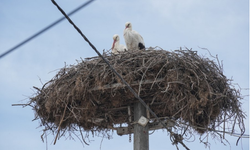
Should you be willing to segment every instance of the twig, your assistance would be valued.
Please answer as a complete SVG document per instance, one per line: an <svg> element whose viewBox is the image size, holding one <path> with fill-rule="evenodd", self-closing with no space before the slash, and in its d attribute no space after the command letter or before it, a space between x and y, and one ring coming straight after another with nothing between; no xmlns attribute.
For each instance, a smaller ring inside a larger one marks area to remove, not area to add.
<svg viewBox="0 0 250 150"><path fill-rule="evenodd" d="M56 137L54 141L54 145L55 145L60 131L61 125L64 119L65 114L68 103L65 105L65 106L62 118L61 119L58 127L58 131Z"/></svg>

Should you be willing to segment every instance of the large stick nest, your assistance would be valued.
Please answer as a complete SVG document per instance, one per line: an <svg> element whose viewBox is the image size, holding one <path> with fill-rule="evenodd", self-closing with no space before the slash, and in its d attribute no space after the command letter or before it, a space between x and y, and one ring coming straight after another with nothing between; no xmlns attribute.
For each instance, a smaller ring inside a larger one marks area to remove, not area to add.
<svg viewBox="0 0 250 150"><path fill-rule="evenodd" d="M147 50L145 51L131 51L116 55L106 53L104 56L114 68L130 85L148 105L154 111L158 117L167 117L180 119L201 134L207 131L215 128L228 121L233 121L233 129L235 124L243 124L244 115L240 108L240 93L230 85L230 80L226 78L223 74L221 66L214 61L197 55L197 52L189 50L178 50L171 52L163 50ZM94 57L79 61L76 65L66 66L59 71L53 79L49 81L41 88L37 88L37 94L31 98L30 102L34 108L37 118L41 119L41 125L45 126L47 130L56 131L60 125L60 130L75 130L75 126L79 127L85 131L105 131L116 124L126 123L129 124L128 105L132 108L134 103L139 102L134 96L115 74L111 70L105 62L99 57Z"/></svg>

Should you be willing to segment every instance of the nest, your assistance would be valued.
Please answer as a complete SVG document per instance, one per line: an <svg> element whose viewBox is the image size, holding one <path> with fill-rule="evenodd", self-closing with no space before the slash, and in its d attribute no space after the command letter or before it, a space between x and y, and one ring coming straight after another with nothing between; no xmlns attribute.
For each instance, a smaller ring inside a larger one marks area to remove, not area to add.
<svg viewBox="0 0 250 150"><path fill-rule="evenodd" d="M116 55L107 52L104 56L114 68L148 105L155 113L159 117L168 117L176 120L180 120L197 132L202 134L221 125L223 123L233 120L233 129L235 124L243 124L244 115L241 110L240 95L238 91L230 86L230 80L223 75L222 68L212 60L199 56L196 51L186 50L176 50L171 52L163 50L151 50L142 51L131 51ZM130 124L131 122L129 118L134 116L129 116L128 111L128 107L133 108L134 103L139 102L116 75L111 70L105 62L99 57L93 57L78 61L76 65L66 66L59 71L53 79L49 81L41 88L34 87L37 91L36 95L29 100L35 111L36 115L41 121L41 125L45 126L46 130L56 131L58 127L62 130L69 131L76 130L75 127L79 127L84 131L95 131L100 132L108 130L118 124L126 123Z"/></svg>

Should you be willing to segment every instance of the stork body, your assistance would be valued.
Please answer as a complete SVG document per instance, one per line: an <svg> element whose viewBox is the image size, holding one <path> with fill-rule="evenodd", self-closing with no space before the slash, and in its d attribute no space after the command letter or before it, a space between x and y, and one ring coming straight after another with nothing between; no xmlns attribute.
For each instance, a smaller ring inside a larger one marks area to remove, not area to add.
<svg viewBox="0 0 250 150"><path fill-rule="evenodd" d="M116 33L113 37L114 42L113 40L112 51L112 53L115 54L120 54L118 53L123 52L127 50L126 46L120 44L120 39L118 35Z"/></svg>
<svg viewBox="0 0 250 150"><path fill-rule="evenodd" d="M128 21L125 25L124 33L124 37L126 45L128 50L140 50L145 49L145 44L143 39L141 35L137 32L133 30L132 29L132 24L129 22Z"/></svg>

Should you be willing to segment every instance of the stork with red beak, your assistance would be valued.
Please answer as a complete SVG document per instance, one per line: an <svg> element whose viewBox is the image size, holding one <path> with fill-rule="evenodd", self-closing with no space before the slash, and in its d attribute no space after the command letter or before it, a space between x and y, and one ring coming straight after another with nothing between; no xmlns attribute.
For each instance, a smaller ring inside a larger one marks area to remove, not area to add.
<svg viewBox="0 0 250 150"><path fill-rule="evenodd" d="M126 45L128 50L141 50L145 49L145 44L143 39L141 35L137 32L133 30L132 29L132 24L129 22L128 21L125 25L124 33L124 37Z"/></svg>
<svg viewBox="0 0 250 150"><path fill-rule="evenodd" d="M112 51L112 53L115 54L119 54L121 52L127 51L127 48L123 45L120 44L120 40L119 35L115 34L113 37L114 42L113 40Z"/></svg>

